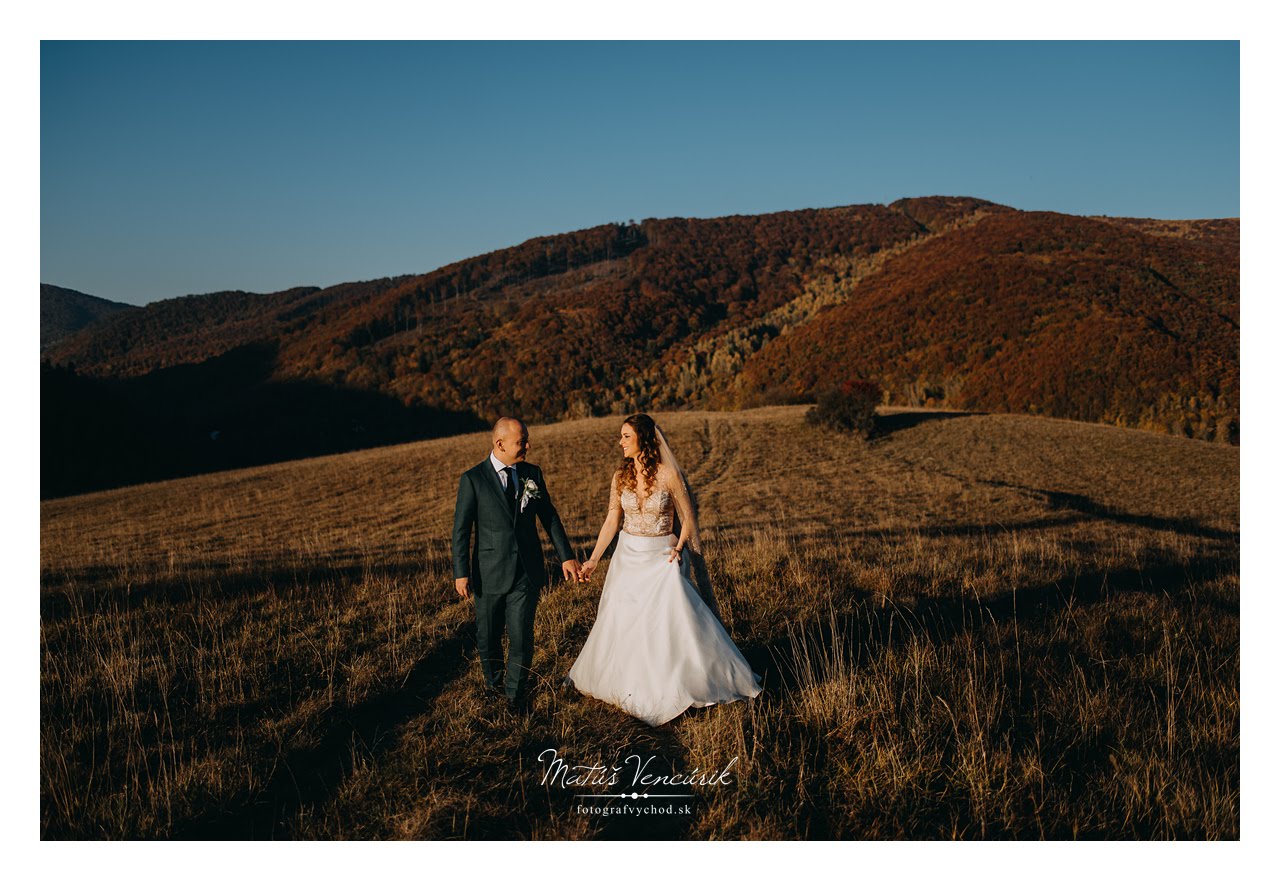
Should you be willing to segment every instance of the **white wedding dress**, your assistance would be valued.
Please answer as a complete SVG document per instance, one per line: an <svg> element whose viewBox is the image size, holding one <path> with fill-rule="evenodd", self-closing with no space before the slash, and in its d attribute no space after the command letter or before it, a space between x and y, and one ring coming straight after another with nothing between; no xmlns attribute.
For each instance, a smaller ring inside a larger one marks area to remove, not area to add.
<svg viewBox="0 0 1280 881"><path fill-rule="evenodd" d="M675 504L670 492L657 488L640 506L634 492L625 490L619 495L624 521L606 577L594 626L567 677L580 692L615 705L652 726L662 725L689 709L753 697L761 693L761 682L695 586L688 549L677 562L668 562L671 549L678 541L672 532Z"/></svg>

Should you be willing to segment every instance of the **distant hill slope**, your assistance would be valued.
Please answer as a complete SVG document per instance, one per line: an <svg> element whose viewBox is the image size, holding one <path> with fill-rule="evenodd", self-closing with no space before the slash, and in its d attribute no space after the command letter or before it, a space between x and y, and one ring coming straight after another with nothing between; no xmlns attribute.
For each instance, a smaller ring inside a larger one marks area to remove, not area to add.
<svg viewBox="0 0 1280 881"><path fill-rule="evenodd" d="M49 366L75 364L81 390L96 396L96 382L197 438L239 423L248 451L256 433L271 437L277 458L295 446L334 451L404 439L409 423L430 437L512 411L539 422L644 409L732 408L810 400L822 389L854 377L881 382L889 405L935 405L1030 413L1148 428L1203 439L1233 442L1239 430L1239 220L1172 221L1023 212L976 198L935 196L868 205L703 219L652 219L539 238L423 274L259 295L231 292L163 301L100 322L46 352ZM326 407L291 408L282 388L325 390ZM362 400L360 417L338 411L339 400ZM194 369L204 391L193 392L182 377ZM391 430L369 413L395 414Z"/></svg>
<svg viewBox="0 0 1280 881"><path fill-rule="evenodd" d="M49 284L42 284L40 294L40 344L42 350L66 338L106 316L135 309L133 305L116 302Z"/></svg>
<svg viewBox="0 0 1280 881"><path fill-rule="evenodd" d="M1044 414L1162 430L1204 438L1234 440L1239 401L1239 323L1238 240L1149 234L1141 226L1041 212L1001 215L922 244L863 282L852 297L763 350L745 366L742 385L764 396L786 399L838 384L849 372L884 383L895 400L910 404L940 401L963 408Z"/></svg>

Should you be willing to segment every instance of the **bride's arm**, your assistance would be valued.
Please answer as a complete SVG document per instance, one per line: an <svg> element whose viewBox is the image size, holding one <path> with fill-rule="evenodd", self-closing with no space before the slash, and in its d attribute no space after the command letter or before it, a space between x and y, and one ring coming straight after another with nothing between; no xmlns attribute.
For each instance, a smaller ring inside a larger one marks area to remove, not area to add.
<svg viewBox="0 0 1280 881"><path fill-rule="evenodd" d="M663 482L675 501L681 526L681 530L674 551L673 560L684 547L688 546L693 552L701 554L701 544L691 500L684 482L679 475L664 465L661 470Z"/></svg>
<svg viewBox="0 0 1280 881"><path fill-rule="evenodd" d="M583 578L588 578L598 565L604 554L620 528L622 517L622 511L616 471L611 482L609 509L601 528L596 545L589 559L582 566L581 571Z"/></svg>

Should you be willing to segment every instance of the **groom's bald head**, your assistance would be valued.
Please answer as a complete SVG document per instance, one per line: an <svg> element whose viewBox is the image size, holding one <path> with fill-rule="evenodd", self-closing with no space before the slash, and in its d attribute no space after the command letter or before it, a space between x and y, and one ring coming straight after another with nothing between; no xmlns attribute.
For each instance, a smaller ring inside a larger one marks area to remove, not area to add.
<svg viewBox="0 0 1280 881"><path fill-rule="evenodd" d="M492 431L493 439L496 441L499 437L504 436L509 432L514 432L517 434L522 430L527 431L525 424L517 418L508 416L500 416L494 424Z"/></svg>
<svg viewBox="0 0 1280 881"><path fill-rule="evenodd" d="M506 465L512 465L524 459L529 447L527 426L520 420L514 417L502 416L495 422L492 433L493 455Z"/></svg>

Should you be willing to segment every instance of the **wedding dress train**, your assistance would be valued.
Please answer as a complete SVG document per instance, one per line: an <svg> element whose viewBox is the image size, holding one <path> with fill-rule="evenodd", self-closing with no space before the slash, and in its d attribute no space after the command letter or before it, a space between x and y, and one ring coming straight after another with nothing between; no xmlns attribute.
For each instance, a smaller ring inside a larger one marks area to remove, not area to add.
<svg viewBox="0 0 1280 881"><path fill-rule="evenodd" d="M660 489L650 494L642 512L634 492L621 492L624 522L602 591L596 621L568 677L580 692L615 705L654 727L669 721L688 709L753 697L761 693L761 682L710 608L698 594L687 549L676 562L667 562L678 539L670 532L674 503L670 493Z"/></svg>

